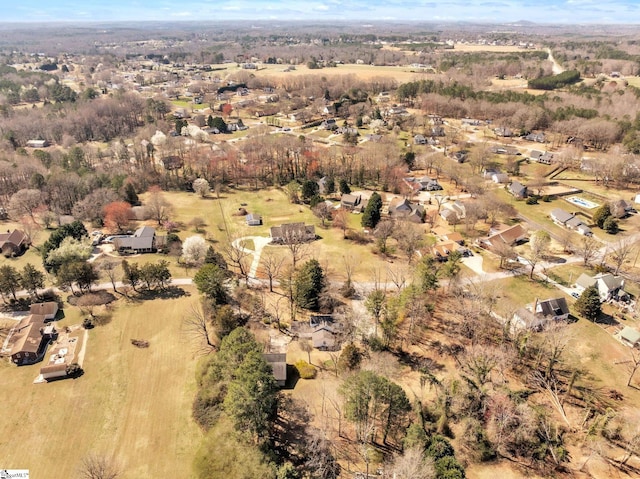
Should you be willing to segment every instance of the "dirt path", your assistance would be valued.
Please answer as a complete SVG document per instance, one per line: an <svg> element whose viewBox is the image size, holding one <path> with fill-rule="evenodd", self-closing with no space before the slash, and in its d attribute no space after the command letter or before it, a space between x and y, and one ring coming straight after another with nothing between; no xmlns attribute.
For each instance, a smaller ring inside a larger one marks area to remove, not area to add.
<svg viewBox="0 0 640 479"><path fill-rule="evenodd" d="M245 252L245 253L253 255L253 258L249 273L249 277L255 280L260 261L261 253L264 247L271 243L271 238L259 236L247 236L236 240L233 242L233 246ZM255 250L252 250L242 247L242 241L252 240L254 244Z"/></svg>
<svg viewBox="0 0 640 479"><path fill-rule="evenodd" d="M557 75L564 72L565 71L562 67L555 59L553 56L550 48L547 48L548 56L548 60L552 62L552 70L553 74Z"/></svg>
<svg viewBox="0 0 640 479"><path fill-rule="evenodd" d="M82 367L84 360L86 352L86 348L88 340L88 331L86 328L84 331L83 337L83 341L82 346L78 354L76 362Z"/></svg>

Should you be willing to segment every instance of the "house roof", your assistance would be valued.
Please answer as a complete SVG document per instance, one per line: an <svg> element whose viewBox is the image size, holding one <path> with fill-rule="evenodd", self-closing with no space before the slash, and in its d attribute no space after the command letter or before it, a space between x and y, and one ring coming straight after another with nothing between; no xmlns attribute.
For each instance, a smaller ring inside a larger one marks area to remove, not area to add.
<svg viewBox="0 0 640 479"><path fill-rule="evenodd" d="M550 216L557 221L563 223L563 224L570 220L570 219L574 217L574 215L560 208L555 208L550 212Z"/></svg>
<svg viewBox="0 0 640 479"><path fill-rule="evenodd" d="M343 194L341 198L341 203L344 204L351 206L354 206L358 204L362 196L358 195L348 194Z"/></svg>
<svg viewBox="0 0 640 479"><path fill-rule="evenodd" d="M246 215L246 221L260 221L262 220L262 216L258 214L252 213Z"/></svg>
<svg viewBox="0 0 640 479"><path fill-rule="evenodd" d="M264 353L263 356L265 360L272 368L274 376L277 381L286 381L287 377L286 370L286 353Z"/></svg>
<svg viewBox="0 0 640 479"><path fill-rule="evenodd" d="M51 301L52 302L37 303L31 304L29 312L33 315L40 315L44 316L55 315L58 310L58 303Z"/></svg>
<svg viewBox="0 0 640 479"><path fill-rule="evenodd" d="M587 274L583 273L577 279L575 284L585 289L589 288L597 283L597 279L589 276Z"/></svg>
<svg viewBox="0 0 640 479"><path fill-rule="evenodd" d="M18 247L24 243L28 243L29 237L23 232L19 230L15 229L12 231L7 231L7 233L0 233L0 249L4 244L9 243L13 244Z"/></svg>
<svg viewBox="0 0 640 479"><path fill-rule="evenodd" d="M277 226L270 227L270 234L272 238L282 240L307 240L315 237L315 227L312 225L306 225L302 222L285 224Z"/></svg>
<svg viewBox="0 0 640 479"><path fill-rule="evenodd" d="M571 228L575 229L582 225L583 225L583 223L581 219L573 215L570 219L565 222L565 225Z"/></svg>
<svg viewBox="0 0 640 479"><path fill-rule="evenodd" d="M536 312L540 312L545 316L560 316L564 315L569 314L569 308L566 299L561 297L562 298L558 298L548 299L543 301L539 301L537 305Z"/></svg>
<svg viewBox="0 0 640 479"><path fill-rule="evenodd" d="M523 194L525 193L527 188L519 182L517 181L513 181L509 186L509 191L513 194Z"/></svg>
<svg viewBox="0 0 640 479"><path fill-rule="evenodd" d="M626 326L620 333L620 338L630 343L635 345L636 343L640 342L640 331L632 327Z"/></svg>
<svg viewBox="0 0 640 479"><path fill-rule="evenodd" d="M444 239L458 243L460 243L464 241L464 239L460 233L458 232L450 232L443 235Z"/></svg>
<svg viewBox="0 0 640 479"><path fill-rule="evenodd" d="M331 327L327 326L321 326L312 332L312 342L314 348L329 348L335 346L335 333Z"/></svg>
<svg viewBox="0 0 640 479"><path fill-rule="evenodd" d="M53 372L64 371L66 372L67 366L67 364L63 362L63 363L47 365L42 367L40 370L40 374L53 373Z"/></svg>
<svg viewBox="0 0 640 479"><path fill-rule="evenodd" d="M512 245L520 239L526 236L527 232L525 228L520 224L516 224L504 230L498 232L488 237L485 241L487 243L494 247L501 243Z"/></svg>
<svg viewBox="0 0 640 479"><path fill-rule="evenodd" d="M624 279L620 276L617 277L610 273L602 273L595 276L594 275L594 279L602 281L608 289L610 291L623 287L624 283Z"/></svg>
<svg viewBox="0 0 640 479"><path fill-rule="evenodd" d="M153 237L155 234L155 229L152 227L148 226L144 226L140 228L139 228L135 231L133 236L139 238Z"/></svg>
<svg viewBox="0 0 640 479"><path fill-rule="evenodd" d="M15 332L13 337L14 341L11 352L12 355L21 352L37 353L42 341L42 335L40 331L40 328L44 327L44 316L38 315L30 315L18 325L17 331Z"/></svg>
<svg viewBox="0 0 640 479"><path fill-rule="evenodd" d="M543 155L544 154L542 151L536 150L531 150L529 157L537 160L540 159Z"/></svg>

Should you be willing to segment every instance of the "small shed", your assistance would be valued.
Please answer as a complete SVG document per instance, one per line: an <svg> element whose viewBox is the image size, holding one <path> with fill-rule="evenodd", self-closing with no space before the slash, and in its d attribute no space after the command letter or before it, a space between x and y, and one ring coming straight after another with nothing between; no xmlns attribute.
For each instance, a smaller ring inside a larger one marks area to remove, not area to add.
<svg viewBox="0 0 640 479"><path fill-rule="evenodd" d="M262 225L262 216L257 214L247 214L245 218L246 220L246 224L249 226L258 226Z"/></svg>
<svg viewBox="0 0 640 479"><path fill-rule="evenodd" d="M636 347L640 342L640 331L632 327L626 326L619 334L620 340L625 344L630 347Z"/></svg>
<svg viewBox="0 0 640 479"><path fill-rule="evenodd" d="M67 364L63 362L58 364L53 364L45 366L40 369L40 373L42 376L42 378L46 380L59 378L67 376Z"/></svg>
<svg viewBox="0 0 640 479"><path fill-rule="evenodd" d="M281 387L286 384L287 376L286 353L264 353L263 356L265 360L272 368L274 377L277 383Z"/></svg>

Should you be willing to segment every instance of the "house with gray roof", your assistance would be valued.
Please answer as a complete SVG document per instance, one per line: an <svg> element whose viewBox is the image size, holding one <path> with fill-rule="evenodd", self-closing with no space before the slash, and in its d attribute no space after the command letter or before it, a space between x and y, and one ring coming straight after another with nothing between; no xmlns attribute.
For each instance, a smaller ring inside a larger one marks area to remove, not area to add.
<svg viewBox="0 0 640 479"><path fill-rule="evenodd" d="M135 231L133 235L129 236L116 237L114 240L114 248L121 254L128 254L151 253L155 252L166 243L166 237L157 237L155 231L154 227L144 226Z"/></svg>
<svg viewBox="0 0 640 479"><path fill-rule="evenodd" d="M277 226L270 227L270 235L274 244L289 244L312 241L316 239L315 227L312 225L306 225L301 222L295 223L284 224Z"/></svg>
<svg viewBox="0 0 640 479"><path fill-rule="evenodd" d="M275 380L280 387L285 386L287 378L287 374L286 353L264 353L263 356L266 362L271 366Z"/></svg>
<svg viewBox="0 0 640 479"><path fill-rule="evenodd" d="M623 277L614 275L610 273L599 273L592 277L583 273L576 281L575 286L578 293L581 294L586 289L595 285L600 297L601 302L612 300L625 300L629 296L624 290L625 281Z"/></svg>
<svg viewBox="0 0 640 479"><path fill-rule="evenodd" d="M521 183L517 181L514 181L509 184L508 189L509 193L510 193L515 197L521 199L526 198L527 194L527 187L521 184Z"/></svg>

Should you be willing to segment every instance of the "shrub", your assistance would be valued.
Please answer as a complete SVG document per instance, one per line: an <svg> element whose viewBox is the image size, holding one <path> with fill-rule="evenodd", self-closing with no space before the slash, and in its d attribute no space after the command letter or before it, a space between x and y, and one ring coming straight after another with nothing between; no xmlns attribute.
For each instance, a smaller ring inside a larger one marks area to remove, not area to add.
<svg viewBox="0 0 640 479"><path fill-rule="evenodd" d="M358 347L352 343L348 343L344 348L339 358L338 362L338 366L339 370L344 371L350 371L358 368L362 359L362 353Z"/></svg>
<svg viewBox="0 0 640 479"><path fill-rule="evenodd" d="M611 216L609 216L604 220L602 229L603 228L607 233L612 234L617 234L619 231L619 225L617 220Z"/></svg>
<svg viewBox="0 0 640 479"><path fill-rule="evenodd" d="M304 360L300 360L295 363L295 367L299 374L300 378L305 379L313 379L316 377L317 371L315 367Z"/></svg>
<svg viewBox="0 0 640 479"><path fill-rule="evenodd" d="M549 195L545 195L542 197L542 201L545 202L549 202L551 201L551 197Z"/></svg>
<svg viewBox="0 0 640 479"><path fill-rule="evenodd" d="M526 200L526 204L529 205L534 205L538 204L538 198L535 196L529 196Z"/></svg>
<svg viewBox="0 0 640 479"><path fill-rule="evenodd" d="M66 373L68 377L75 378L80 376L83 374L83 370L81 366L77 363L72 363L66 366Z"/></svg>

